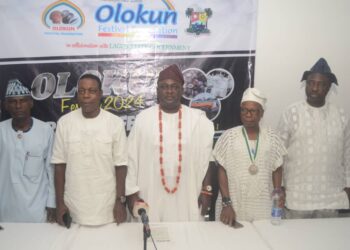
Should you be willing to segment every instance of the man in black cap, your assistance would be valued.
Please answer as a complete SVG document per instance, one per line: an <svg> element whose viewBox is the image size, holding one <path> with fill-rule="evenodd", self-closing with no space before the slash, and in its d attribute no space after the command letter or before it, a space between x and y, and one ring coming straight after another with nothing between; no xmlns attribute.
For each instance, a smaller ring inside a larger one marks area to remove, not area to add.
<svg viewBox="0 0 350 250"><path fill-rule="evenodd" d="M177 65L171 65L160 72L157 84L157 90L158 104L139 113L128 138L128 172L126 186L126 193L132 206L138 198L138 194L149 203L149 217L152 222L168 221L199 221L207 211L212 193L212 188L210 184L210 174L206 175L212 148L214 130L213 125L208 119L203 111L197 109L193 109L181 104L184 80L181 72ZM134 216L138 212L134 210ZM199 208L201 204L201 212Z"/></svg>
<svg viewBox="0 0 350 250"><path fill-rule="evenodd" d="M349 120L343 110L328 102L326 98L332 83L338 85L337 78L332 72L325 59L320 58L310 70L304 72L302 79L306 84L305 90L306 100L292 105L284 112L281 118L278 129L288 151L284 167L284 184L286 191L286 206L285 215L287 219L300 218L338 217L338 209L349 209L350 191L350 127Z"/></svg>

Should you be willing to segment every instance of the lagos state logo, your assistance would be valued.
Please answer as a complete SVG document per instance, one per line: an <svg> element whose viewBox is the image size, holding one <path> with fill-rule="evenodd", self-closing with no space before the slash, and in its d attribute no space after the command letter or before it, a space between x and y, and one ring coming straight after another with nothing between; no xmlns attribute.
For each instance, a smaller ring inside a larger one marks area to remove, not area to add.
<svg viewBox="0 0 350 250"><path fill-rule="evenodd" d="M189 33L193 33L197 35L199 35L202 33L210 33L210 31L208 28L208 19L212 16L213 12L210 8L206 8L203 10L196 10L195 12L194 8L187 8L186 12L186 16L190 19L189 27L185 30Z"/></svg>

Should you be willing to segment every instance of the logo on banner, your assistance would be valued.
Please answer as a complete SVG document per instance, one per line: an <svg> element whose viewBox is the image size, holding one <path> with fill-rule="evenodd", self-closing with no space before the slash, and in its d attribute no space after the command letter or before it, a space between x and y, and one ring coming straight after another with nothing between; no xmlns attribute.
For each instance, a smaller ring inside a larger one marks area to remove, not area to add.
<svg viewBox="0 0 350 250"><path fill-rule="evenodd" d="M42 21L44 25L52 31L67 32L75 32L84 25L85 21L85 17L83 13L79 7L72 2L68 0L59 0L47 6L42 15Z"/></svg>
<svg viewBox="0 0 350 250"><path fill-rule="evenodd" d="M98 30L98 36L103 37L130 38L131 40L140 39L144 40L163 39L176 39L178 36L176 27L178 20L178 14L174 6L170 0L163 0L158 2L164 7L160 9L155 7L156 3L152 2L153 6L146 5L145 3L133 1L128 2L121 1L115 4L104 4L98 7L95 12L95 20L99 23Z"/></svg>
<svg viewBox="0 0 350 250"><path fill-rule="evenodd" d="M204 11L196 11L192 8L187 8L186 13L186 15L190 20L189 28L187 30L188 33L196 33L194 34L199 35L202 33L210 33L210 31L208 28L208 20L212 15L213 14L211 9L209 8L204 9Z"/></svg>

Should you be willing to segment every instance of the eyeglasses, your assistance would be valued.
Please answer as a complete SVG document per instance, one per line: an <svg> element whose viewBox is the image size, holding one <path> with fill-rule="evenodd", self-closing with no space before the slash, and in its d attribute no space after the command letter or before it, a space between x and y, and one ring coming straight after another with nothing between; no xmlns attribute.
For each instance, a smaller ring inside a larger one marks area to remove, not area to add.
<svg viewBox="0 0 350 250"><path fill-rule="evenodd" d="M259 113L259 109L253 109L241 108L240 110L241 114L245 115L249 113L251 115L257 115Z"/></svg>
<svg viewBox="0 0 350 250"><path fill-rule="evenodd" d="M95 95L101 90L97 89L93 89L89 88L91 89L78 89L78 94L83 95L86 93L93 95Z"/></svg>

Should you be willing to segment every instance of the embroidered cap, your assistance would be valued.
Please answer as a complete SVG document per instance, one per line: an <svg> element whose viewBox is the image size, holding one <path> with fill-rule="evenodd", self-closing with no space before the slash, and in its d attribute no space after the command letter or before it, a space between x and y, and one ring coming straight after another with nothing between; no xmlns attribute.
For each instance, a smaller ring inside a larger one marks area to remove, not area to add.
<svg viewBox="0 0 350 250"><path fill-rule="evenodd" d="M23 85L18 79L10 79L8 83L6 92L5 97L14 97L27 96L31 96L31 94L28 88Z"/></svg>
<svg viewBox="0 0 350 250"><path fill-rule="evenodd" d="M173 64L168 67L164 69L159 73L158 82L158 83L167 79L171 79L182 84L184 84L184 80L182 72L180 70L176 64Z"/></svg>
<svg viewBox="0 0 350 250"><path fill-rule="evenodd" d="M264 109L265 109L265 105L267 101L267 99L258 89L254 88L247 88L244 92L242 97L241 104L244 102L249 101L251 101L259 103L262 107Z"/></svg>
<svg viewBox="0 0 350 250"><path fill-rule="evenodd" d="M302 81L306 80L309 75L313 73L319 73L325 75L329 79L331 83L336 83L334 84L338 85L337 79L335 75L332 73L330 68L327 62L324 58L320 58L310 70L304 72L301 81Z"/></svg>

